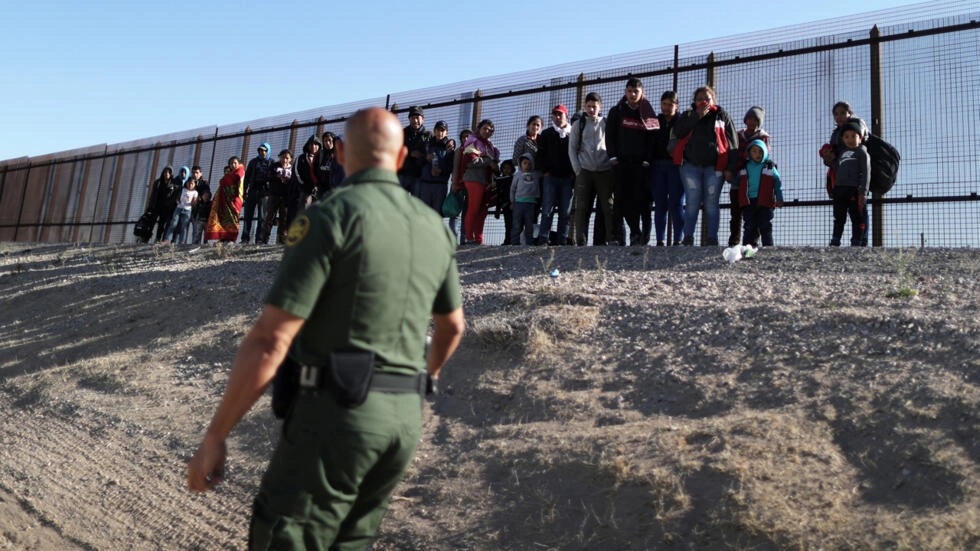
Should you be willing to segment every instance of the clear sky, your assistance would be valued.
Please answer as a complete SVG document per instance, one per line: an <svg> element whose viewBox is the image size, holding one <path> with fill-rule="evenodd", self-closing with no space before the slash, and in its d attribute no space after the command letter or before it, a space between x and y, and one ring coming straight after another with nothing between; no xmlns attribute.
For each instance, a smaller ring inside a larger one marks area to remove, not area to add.
<svg viewBox="0 0 980 551"><path fill-rule="evenodd" d="M677 2L678 9L666 9L667 2L516 0L450 2L291 0L277 2L98 0L13 0L4 6L5 29L0 34L0 160L132 140L214 125L224 125L470 79L703 40L914 4L904 0L788 0L774 3L718 1Z"/></svg>

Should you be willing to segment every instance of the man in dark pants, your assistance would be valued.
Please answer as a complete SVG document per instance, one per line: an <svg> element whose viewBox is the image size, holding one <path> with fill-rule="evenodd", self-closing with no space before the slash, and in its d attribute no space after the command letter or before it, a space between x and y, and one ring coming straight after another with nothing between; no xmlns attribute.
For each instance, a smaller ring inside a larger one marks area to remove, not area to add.
<svg viewBox="0 0 980 551"><path fill-rule="evenodd" d="M244 178L244 190L245 194L243 210L244 220L241 236L241 243L249 244L253 221L257 221L255 243L267 243L267 238L264 227L270 182L272 175L271 167L272 161L269 155L270 147L268 143L261 143L257 150L258 155L248 163Z"/></svg>
<svg viewBox="0 0 980 551"><path fill-rule="evenodd" d="M629 244L633 246L648 244L651 231L651 199L648 185L650 160L652 149L653 131L659 129L659 123L654 109L644 96L642 82L636 77L628 79L624 96L609 112L606 125L606 146L614 174L614 229L620 227L619 220L625 220L630 231ZM621 241L625 244L625 236Z"/></svg>
<svg viewBox="0 0 980 551"><path fill-rule="evenodd" d="M401 189L395 172L407 155L397 118L380 108L358 111L346 124L344 141L337 153L349 177L341 187L297 217L288 233L286 251L262 313L244 340L234 360L226 391L200 446L188 465L188 484L192 491L206 491L223 479L227 435L261 395L286 355L304 366L299 393L285 421L283 433L255 500L249 543L250 549L366 549L374 538L392 492L410 464L421 433L419 383L423 370L435 379L461 339L464 323L453 237L436 212ZM374 377L361 406L344 405L341 401L345 385L323 385L356 357ZM435 321L429 353L424 352L428 320Z"/></svg>

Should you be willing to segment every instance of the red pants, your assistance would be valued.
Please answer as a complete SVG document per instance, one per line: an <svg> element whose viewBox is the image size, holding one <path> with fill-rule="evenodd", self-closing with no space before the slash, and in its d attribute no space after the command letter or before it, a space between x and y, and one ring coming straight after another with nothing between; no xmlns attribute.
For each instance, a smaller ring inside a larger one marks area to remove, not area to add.
<svg viewBox="0 0 980 551"><path fill-rule="evenodd" d="M479 244L483 244L483 234L486 216L488 212L488 208L484 200L486 185L477 182L463 181L468 195L467 204L467 208L464 221L465 231L465 241Z"/></svg>

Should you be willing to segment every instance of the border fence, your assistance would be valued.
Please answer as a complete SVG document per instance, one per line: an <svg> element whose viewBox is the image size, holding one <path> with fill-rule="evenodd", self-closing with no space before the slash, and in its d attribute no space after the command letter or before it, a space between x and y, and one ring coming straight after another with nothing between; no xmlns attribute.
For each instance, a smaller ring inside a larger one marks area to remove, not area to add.
<svg viewBox="0 0 980 551"><path fill-rule="evenodd" d="M772 136L772 153L782 175L785 204L773 220L776 245L825 246L831 234L832 208L824 187L825 169L816 152L833 130L831 107L838 100L848 101L873 130L898 148L903 157L898 182L886 197L872 197L872 241L875 246L980 247L980 153L980 14L976 2L946 1L817 23L611 57L401 93L233 125L198 129L114 145L104 145L0 162L0 241L134 243L133 226L147 206L150 188L165 166L200 165L214 187L229 156L238 155L247 163L259 143L270 142L273 154L286 147L296 153L309 136L329 130L342 135L344 120L359 108L382 105L406 119L409 105L423 105L428 128L438 120L448 121L451 137L485 117L495 121L494 141L506 159L531 114L546 117L556 103L581 110L586 92L600 92L606 112L620 99L628 77L641 77L647 96L656 107L662 91L677 90L683 109L697 87L708 83L718 92L718 102L740 126L743 114L754 104L766 108L765 127ZM487 244L499 243L504 237L502 222L489 217L486 232ZM727 193L722 193L722 229L726 226Z"/></svg>

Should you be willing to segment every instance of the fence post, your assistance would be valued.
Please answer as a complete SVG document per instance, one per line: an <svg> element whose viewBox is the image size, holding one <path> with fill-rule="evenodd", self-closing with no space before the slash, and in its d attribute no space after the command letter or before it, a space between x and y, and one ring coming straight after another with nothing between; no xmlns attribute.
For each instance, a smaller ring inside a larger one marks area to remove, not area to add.
<svg viewBox="0 0 980 551"><path fill-rule="evenodd" d="M242 146L241 159L241 164L245 165L248 161L248 153L250 145L250 141L252 132L251 126L247 126L244 131L243 142Z"/></svg>
<svg viewBox="0 0 980 551"><path fill-rule="evenodd" d="M679 78L679 45L674 45L674 50L672 78L672 89L676 94L678 90Z"/></svg>
<svg viewBox="0 0 980 551"><path fill-rule="evenodd" d="M880 32L876 24L870 31L870 88L871 110L871 132L879 136L883 136L883 105L881 63L881 49ZM881 194L872 193L872 247L883 247L884 223L884 208Z"/></svg>
<svg viewBox="0 0 980 551"><path fill-rule="evenodd" d="M478 89L474 93L473 110L471 127L474 133L477 131L477 126L480 120L482 120L482 91ZM463 144L459 144L461 148Z"/></svg>
<svg viewBox="0 0 980 551"><path fill-rule="evenodd" d="M707 57L706 68L705 84L710 87L714 88L714 70L715 56L714 52L710 52ZM708 237L708 226L706 205L702 208L700 216L701 220L700 227L700 236L701 244L704 245ZM719 229L720 227L720 207L719 209ZM719 193L719 203L720 201L720 191ZM722 242L719 238L718 243ZM689 238L685 235L685 239ZM717 239L717 233L715 237Z"/></svg>
<svg viewBox="0 0 980 551"><path fill-rule="evenodd" d="M577 79L576 94L576 100L573 114L580 111L584 110L584 104L583 100L585 95L584 87L585 77L584 73L580 73Z"/></svg>
<svg viewBox="0 0 980 551"><path fill-rule="evenodd" d="M298 128L298 122L295 118L290 125L290 133L288 142L288 146L289 151L293 152L294 158L298 157L297 156L295 147L297 138Z"/></svg>

